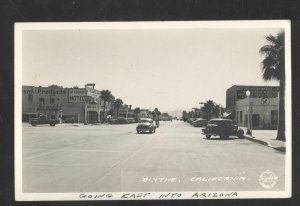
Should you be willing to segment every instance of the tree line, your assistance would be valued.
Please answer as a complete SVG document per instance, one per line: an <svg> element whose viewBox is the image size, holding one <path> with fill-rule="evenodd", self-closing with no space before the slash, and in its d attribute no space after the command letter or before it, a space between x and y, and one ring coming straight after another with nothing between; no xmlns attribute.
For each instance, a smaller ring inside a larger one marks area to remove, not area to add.
<svg viewBox="0 0 300 206"><path fill-rule="evenodd" d="M115 99L114 95L112 94L110 90L101 90L100 93L100 97L103 102L104 109L103 111L104 115L103 120L106 121L106 116L109 115L115 115L114 108L116 112L116 117L119 118L119 111L123 104L124 104L123 100L119 98ZM156 108L152 111L149 112L154 120L158 120L161 113L158 108ZM133 111L136 120L138 119L138 115L141 111L140 107L136 107ZM109 111L106 111L107 104L112 104L114 109L110 109ZM129 105L130 111L131 109L131 105Z"/></svg>

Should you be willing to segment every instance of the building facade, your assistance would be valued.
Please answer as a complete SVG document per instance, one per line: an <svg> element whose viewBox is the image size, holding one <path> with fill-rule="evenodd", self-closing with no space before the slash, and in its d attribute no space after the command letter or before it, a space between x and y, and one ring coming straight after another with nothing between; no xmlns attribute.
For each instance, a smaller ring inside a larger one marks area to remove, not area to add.
<svg viewBox="0 0 300 206"><path fill-rule="evenodd" d="M248 127L248 123L253 129L277 129L278 117L279 93L279 87L275 86L251 86L235 85L226 90L226 112L229 118L233 119L237 124L239 126ZM245 92L250 91L250 95L248 98Z"/></svg>
<svg viewBox="0 0 300 206"><path fill-rule="evenodd" d="M121 106L118 110L118 111L116 110L118 109L114 108L115 111L113 117L116 118L117 118L117 113L118 113L118 117L121 118L134 118L135 116L134 112L132 110L131 105L123 104L125 105L121 105Z"/></svg>
<svg viewBox="0 0 300 206"><path fill-rule="evenodd" d="M30 117L36 117L40 115L46 115L50 119L60 119L67 122L89 123L100 122L101 120L101 113L103 117L104 108L104 104L100 97L100 91L94 88L95 84L86 84L84 88L65 88L57 86L40 87L28 86L22 86L22 118L23 122L28 122ZM105 111L109 111L112 105L107 103L106 106Z"/></svg>

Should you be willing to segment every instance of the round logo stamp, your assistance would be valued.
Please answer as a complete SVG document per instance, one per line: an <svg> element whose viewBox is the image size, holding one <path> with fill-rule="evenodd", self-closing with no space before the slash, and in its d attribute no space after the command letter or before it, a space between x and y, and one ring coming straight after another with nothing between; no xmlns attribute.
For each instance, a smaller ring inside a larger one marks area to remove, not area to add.
<svg viewBox="0 0 300 206"><path fill-rule="evenodd" d="M278 176L274 173L269 170L267 170L261 174L259 178L259 182L263 188L270 189L274 187L275 186L278 179Z"/></svg>

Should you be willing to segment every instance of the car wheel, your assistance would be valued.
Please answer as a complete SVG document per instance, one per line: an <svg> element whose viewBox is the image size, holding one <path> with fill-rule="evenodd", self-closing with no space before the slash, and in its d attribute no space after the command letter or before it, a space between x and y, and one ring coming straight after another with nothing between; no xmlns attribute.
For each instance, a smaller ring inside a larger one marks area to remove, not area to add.
<svg viewBox="0 0 300 206"><path fill-rule="evenodd" d="M210 139L211 135L206 135L206 138L209 139Z"/></svg>
<svg viewBox="0 0 300 206"><path fill-rule="evenodd" d="M242 135L238 135L239 140L240 139L243 139L245 137Z"/></svg>
<svg viewBox="0 0 300 206"><path fill-rule="evenodd" d="M239 139L245 138L244 137L244 132L241 130L237 132L237 135Z"/></svg>
<svg viewBox="0 0 300 206"><path fill-rule="evenodd" d="M224 135L220 135L220 137L221 139L225 139L225 136Z"/></svg>
<svg viewBox="0 0 300 206"><path fill-rule="evenodd" d="M139 134L141 132L137 130L137 134Z"/></svg>
<svg viewBox="0 0 300 206"><path fill-rule="evenodd" d="M55 123L50 123L50 126L55 126Z"/></svg>
<svg viewBox="0 0 300 206"><path fill-rule="evenodd" d="M32 122L31 124L32 126L36 126L37 125L36 122Z"/></svg>
<svg viewBox="0 0 300 206"><path fill-rule="evenodd" d="M154 134L156 131L156 129L154 129Z"/></svg>

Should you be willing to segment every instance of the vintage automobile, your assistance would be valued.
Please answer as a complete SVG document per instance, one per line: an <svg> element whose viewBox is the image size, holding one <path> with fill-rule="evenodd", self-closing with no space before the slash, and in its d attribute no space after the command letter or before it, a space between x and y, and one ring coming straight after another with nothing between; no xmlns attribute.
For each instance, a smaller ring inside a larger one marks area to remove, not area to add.
<svg viewBox="0 0 300 206"><path fill-rule="evenodd" d="M118 123L121 124L129 124L129 123L128 119L127 119L123 117L119 117L118 119Z"/></svg>
<svg viewBox="0 0 300 206"><path fill-rule="evenodd" d="M187 122L191 124L193 124L191 123L197 119L198 118L191 118L187 119Z"/></svg>
<svg viewBox="0 0 300 206"><path fill-rule="evenodd" d="M192 122L192 125L195 127L203 127L207 125L208 123L209 122L205 119L200 118L196 119L196 120Z"/></svg>
<svg viewBox="0 0 300 206"><path fill-rule="evenodd" d="M119 123L118 119L114 118L111 118L108 120L110 124L118 124Z"/></svg>
<svg viewBox="0 0 300 206"><path fill-rule="evenodd" d="M152 120L154 119L148 118L141 118L136 128L137 133L145 132L147 131L151 133L155 133L156 129L156 125L154 121Z"/></svg>
<svg viewBox="0 0 300 206"><path fill-rule="evenodd" d="M37 118L30 118L29 120L29 124L32 124L30 125L35 126L39 124L49 124L51 126L56 126L54 125L59 123L59 120L57 119L48 119L46 115L41 115Z"/></svg>
<svg viewBox="0 0 300 206"><path fill-rule="evenodd" d="M208 123L206 127L203 130L202 128L202 132L208 139L212 136L220 136L221 139L228 138L230 137L228 136L236 136L239 138L243 138L244 136L244 132L243 130L238 128L237 125L234 125L232 120L228 119L211 119Z"/></svg>

